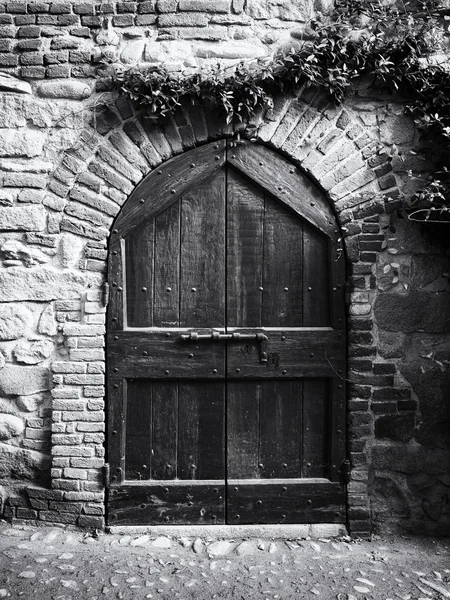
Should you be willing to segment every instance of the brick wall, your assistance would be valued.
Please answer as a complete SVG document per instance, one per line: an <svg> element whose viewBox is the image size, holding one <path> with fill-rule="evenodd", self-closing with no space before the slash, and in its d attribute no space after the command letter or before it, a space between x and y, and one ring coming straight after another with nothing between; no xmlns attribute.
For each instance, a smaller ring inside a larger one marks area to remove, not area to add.
<svg viewBox="0 0 450 600"><path fill-rule="evenodd" d="M102 527L104 510L104 347L105 309L102 300L109 231L113 220L131 192L147 173L173 155L234 132L209 111L196 107L182 109L158 125L142 118L134 108L108 91L108 75L115 64L163 64L171 70L197 69L212 64L266 56L308 34L306 22L316 6L291 1L163 0L155 2L22 2L0 3L0 101L0 370L0 511L6 517ZM449 488L449 378L447 361L450 342L448 276L450 272L448 246L415 225L394 216L399 196L418 185L409 170L425 173L430 166L410 151L421 144L412 123L402 115L403 104L361 84L343 108L336 108L314 90L299 90L298 97L279 95L273 108L254 117L259 142L279 150L309 175L329 197L345 236L350 288L348 313L349 346L348 449L353 468L349 492L349 516L352 533L367 535L370 531L407 530L433 534L450 532ZM92 109L98 101L108 107Z"/></svg>

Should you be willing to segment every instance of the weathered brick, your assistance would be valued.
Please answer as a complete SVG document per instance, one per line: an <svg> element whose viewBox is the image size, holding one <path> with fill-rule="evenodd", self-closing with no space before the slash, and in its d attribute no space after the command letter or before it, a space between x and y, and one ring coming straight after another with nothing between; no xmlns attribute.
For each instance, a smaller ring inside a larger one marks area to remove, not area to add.
<svg viewBox="0 0 450 600"><path fill-rule="evenodd" d="M134 15L128 14L122 14L120 15L115 15L113 18L113 25L116 27L128 27L134 25Z"/></svg>
<svg viewBox="0 0 450 600"><path fill-rule="evenodd" d="M77 522L77 515L68 512L46 511L40 511L39 518L41 520L49 522L56 523L70 524L75 525Z"/></svg>
<svg viewBox="0 0 450 600"><path fill-rule="evenodd" d="M81 515L78 519L78 523L77 521L78 526L83 527L91 527L99 529L102 529L104 525L104 520L102 517L98 517L85 515Z"/></svg>
<svg viewBox="0 0 450 600"><path fill-rule="evenodd" d="M60 399L55 399L53 402L53 409L63 411L78 411L82 412L86 410L86 400Z"/></svg>
<svg viewBox="0 0 450 600"><path fill-rule="evenodd" d="M37 519L38 517L38 513L36 510L25 508L19 508L21 507L17 508L16 515L18 519Z"/></svg>
<svg viewBox="0 0 450 600"><path fill-rule="evenodd" d="M18 29L17 36L20 38L36 38L40 37L41 33L41 27L33 25L28 25L30 26L26 26L20 27Z"/></svg>
<svg viewBox="0 0 450 600"><path fill-rule="evenodd" d="M96 422L100 423L104 421L105 414L101 411L64 411L62 414L62 420L65 421L90 422Z"/></svg>
<svg viewBox="0 0 450 600"><path fill-rule="evenodd" d="M64 477L68 479L76 479L83 480L87 479L87 470L85 469L73 468L68 467L70 468L65 468L63 469Z"/></svg>
<svg viewBox="0 0 450 600"><path fill-rule="evenodd" d="M14 17L14 23L16 26L31 25L36 23L37 19L35 15L21 15Z"/></svg>
<svg viewBox="0 0 450 600"><path fill-rule="evenodd" d="M78 434L53 434L52 439L52 443L56 445L72 445L79 446L82 442L82 436Z"/></svg>
<svg viewBox="0 0 450 600"><path fill-rule="evenodd" d="M50 391L54 399L76 399L80 397L80 388L70 388L59 386Z"/></svg>

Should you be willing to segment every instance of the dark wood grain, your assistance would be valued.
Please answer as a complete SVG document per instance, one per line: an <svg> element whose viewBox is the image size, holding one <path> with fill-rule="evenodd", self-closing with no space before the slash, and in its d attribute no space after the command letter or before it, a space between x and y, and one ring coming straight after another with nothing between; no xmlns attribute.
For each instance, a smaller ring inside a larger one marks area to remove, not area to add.
<svg viewBox="0 0 450 600"><path fill-rule="evenodd" d="M182 480L197 480L208 479L221 480L225 479L224 466L224 430L225 426L224 413L224 397L225 383L197 381L192 383L180 382L179 387L179 410L178 419L179 423L178 442L178 478Z"/></svg>
<svg viewBox="0 0 450 600"><path fill-rule="evenodd" d="M162 480L176 479L177 473L178 431L178 383L171 381L166 382L154 381L152 385L153 392L152 397L152 433L151 456L151 479Z"/></svg>
<svg viewBox="0 0 450 600"><path fill-rule="evenodd" d="M216 172L213 177L193 187L190 191L183 196L181 206L181 250L180 287L180 327L221 327L225 325L225 195L226 176L225 169Z"/></svg>
<svg viewBox="0 0 450 600"><path fill-rule="evenodd" d="M113 241L120 236L127 237L136 227L140 227L143 223L161 212L188 191L194 182L198 184L223 166L225 162L225 140L218 140L182 154L164 163L147 176L135 189L120 212L113 226L112 235Z"/></svg>
<svg viewBox="0 0 450 600"><path fill-rule="evenodd" d="M329 468L330 458L330 448L331 440L329 428L330 420L330 406L329 381L321 379L306 379L303 383L303 434L302 436L303 448L302 454L303 458L303 477L307 478L316 477L327 477Z"/></svg>
<svg viewBox="0 0 450 600"><path fill-rule="evenodd" d="M125 480L145 480L150 478L151 445L152 445L151 431L152 393L152 383L148 381L132 381L127 382L126 413L125 436Z"/></svg>
<svg viewBox="0 0 450 600"><path fill-rule="evenodd" d="M125 274L126 288L125 292L127 311L127 326L132 327L149 327L153 325L153 283L154 261L154 223L152 219L140 228L135 229L132 235L125 238Z"/></svg>
<svg viewBox="0 0 450 600"><path fill-rule="evenodd" d="M322 480L299 480L285 479L283 480L229 480L227 487L227 523L231 524L306 523L344 523L346 518L346 502L345 489L339 485Z"/></svg>
<svg viewBox="0 0 450 600"><path fill-rule="evenodd" d="M140 485L127 484L122 486L115 486L110 489L108 495L108 503L109 507L108 520L108 525L139 525L143 524L166 525L188 524L207 525L225 523L224 500L225 496L223 482L193 482L169 482Z"/></svg>
<svg viewBox="0 0 450 600"><path fill-rule="evenodd" d="M126 414L125 410L126 392L127 383L125 379L116 377L108 377L107 383L108 403L108 411L107 415L108 421L108 460L110 467L110 483L119 483L125 480L125 436Z"/></svg>
<svg viewBox="0 0 450 600"><path fill-rule="evenodd" d="M232 478L256 478L260 476L259 467L259 404L261 391L259 382L241 382L229 381L227 388L227 477Z"/></svg>
<svg viewBox="0 0 450 600"><path fill-rule="evenodd" d="M109 248L108 261L108 275L109 303L107 313L107 323L109 331L116 330L122 330L124 327L124 319L125 315L124 304L124 294L123 290L124 286L123 275L123 257L124 253L123 244L123 240L118 240Z"/></svg>
<svg viewBox="0 0 450 600"><path fill-rule="evenodd" d="M178 201L155 217L155 247L154 270L154 290L153 323L154 327L177 327L179 323L179 298L180 244L180 202Z"/></svg>
<svg viewBox="0 0 450 600"><path fill-rule="evenodd" d="M300 459L301 449L302 393L302 380L265 380L257 384L261 386L261 395L259 413L259 430L260 436L259 443L260 449L259 456L261 464L261 479L301 477L301 464ZM246 381L243 385L251 383Z"/></svg>
<svg viewBox="0 0 450 600"><path fill-rule="evenodd" d="M330 258L327 238L322 234L305 222L304 229L303 252L304 263L303 264L303 326L308 327L325 327L330 325L330 294L331 296L329 269Z"/></svg>
<svg viewBox="0 0 450 600"><path fill-rule="evenodd" d="M277 203L266 194L265 205L263 267L264 271L263 284L263 300L262 323L264 327L297 327L302 326L303 312L302 307L303 301L302 292L303 250L303 224L299 217L287 211L282 205Z"/></svg>
<svg viewBox="0 0 450 600"><path fill-rule="evenodd" d="M257 327L261 325L262 293L263 243L264 211L264 193L248 179L231 167L228 171L227 190L227 325L233 327L245 326L250 327Z"/></svg>
<svg viewBox="0 0 450 600"><path fill-rule="evenodd" d="M150 331L140 330L129 330L120 332L116 331L108 335L108 362L110 369L116 369L128 377L133 378L171 379L175 377L194 378L198 377L216 379L224 376L225 370L225 358L226 346L221 343L200 342L196 343L181 341L181 334L177 330L168 332L163 330Z"/></svg>
<svg viewBox="0 0 450 600"><path fill-rule="evenodd" d="M286 159L266 147L248 142L244 142L228 153L228 160L232 166L240 170L260 185L271 194L279 199L297 213L333 239L338 239L338 235L334 216L328 203L316 186L304 175Z"/></svg>

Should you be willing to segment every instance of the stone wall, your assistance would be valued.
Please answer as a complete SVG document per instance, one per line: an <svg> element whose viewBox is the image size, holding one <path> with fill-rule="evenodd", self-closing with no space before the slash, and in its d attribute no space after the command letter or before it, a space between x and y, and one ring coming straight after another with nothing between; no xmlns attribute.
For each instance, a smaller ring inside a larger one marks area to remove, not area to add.
<svg viewBox="0 0 450 600"><path fill-rule="evenodd" d="M106 77L117 62L160 64L174 70L203 68L207 65L265 56L308 35L307 21L315 9L327 7L286 0L161 0L155 2L0 2L0 119L0 376L0 511L4 516L99 527L104 524L104 353L105 309L103 295L108 236L113 220L135 186L157 165L184 150L235 132L209 111L198 108L184 109L158 124L145 120L129 104L109 93ZM349 277L349 455L353 468L349 492L349 520L354 534L401 529L433 534L450 533L449 425L450 419L448 350L450 345L449 248L427 230L395 216L398 197L420 184L409 172L426 173L428 165L412 152L420 143L412 123L403 116L403 104L361 84L344 108L331 107L325 97L313 90L299 90L298 97L279 96L273 109L254 117L258 141L279 150L312 177L330 199L345 236ZM106 108L92 110L100 102Z"/></svg>

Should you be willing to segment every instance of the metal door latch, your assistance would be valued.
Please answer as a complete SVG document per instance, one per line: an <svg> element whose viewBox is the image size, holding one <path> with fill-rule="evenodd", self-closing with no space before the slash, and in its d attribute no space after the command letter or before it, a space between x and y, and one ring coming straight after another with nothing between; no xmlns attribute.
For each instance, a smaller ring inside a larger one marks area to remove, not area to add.
<svg viewBox="0 0 450 600"><path fill-rule="evenodd" d="M255 341L259 343L260 362L267 362L267 348L268 338L266 334L262 333L248 334L250 333L226 333L214 332L210 334L200 334L197 332L191 332L188 334L182 334L181 339L186 342L194 342L219 341L217 342L226 341L236 342L247 341Z"/></svg>

